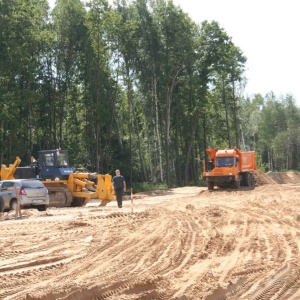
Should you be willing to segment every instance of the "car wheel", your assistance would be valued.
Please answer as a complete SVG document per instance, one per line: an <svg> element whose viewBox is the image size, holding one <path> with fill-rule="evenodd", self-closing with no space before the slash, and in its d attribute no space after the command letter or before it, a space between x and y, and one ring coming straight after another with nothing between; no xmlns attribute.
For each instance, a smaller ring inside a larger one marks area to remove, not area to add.
<svg viewBox="0 0 300 300"><path fill-rule="evenodd" d="M3 198L0 196L0 213L4 212L4 209L5 207Z"/></svg>
<svg viewBox="0 0 300 300"><path fill-rule="evenodd" d="M17 199L13 199L12 201L11 199L10 206L11 211L12 210L16 210L17 208Z"/></svg>
<svg viewBox="0 0 300 300"><path fill-rule="evenodd" d="M41 205L37 207L38 211L46 211L48 207L48 205Z"/></svg>

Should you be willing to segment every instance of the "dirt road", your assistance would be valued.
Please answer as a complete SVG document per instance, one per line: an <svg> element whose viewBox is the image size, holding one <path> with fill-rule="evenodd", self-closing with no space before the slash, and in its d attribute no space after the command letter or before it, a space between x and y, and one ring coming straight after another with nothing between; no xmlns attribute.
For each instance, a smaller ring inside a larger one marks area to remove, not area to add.
<svg viewBox="0 0 300 300"><path fill-rule="evenodd" d="M209 193L206 188L188 187L140 195L134 202L133 213L130 201L125 201L123 209L118 209L115 202L104 208L93 203L83 208L51 208L44 212L33 210L23 210L23 220L7 220L0 223L0 299L74 299L78 300L101 299L181 299L300 299L300 268L299 264L300 234L300 182L296 180L277 185L274 181L258 177L258 185L255 189L225 190L216 190Z"/></svg>

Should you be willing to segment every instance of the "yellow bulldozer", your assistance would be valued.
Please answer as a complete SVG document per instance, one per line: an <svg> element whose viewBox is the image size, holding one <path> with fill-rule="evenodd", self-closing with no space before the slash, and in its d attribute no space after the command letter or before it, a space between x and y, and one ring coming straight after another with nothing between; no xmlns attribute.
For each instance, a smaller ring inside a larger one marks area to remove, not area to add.
<svg viewBox="0 0 300 300"><path fill-rule="evenodd" d="M1 180L24 179L35 178L43 182L43 184L48 188L50 199L50 206L64 207L65 206L81 206L86 204L91 199L96 199L100 200L100 205L103 206L116 199L111 183L112 179L111 175L107 174L103 175L89 172L86 170L81 170L70 167L68 160L68 152L65 150L57 149L55 150L43 150L38 152L39 157L37 161L32 155L29 164L25 167L20 167L21 160L18 156L14 163L7 166L2 164L0 174Z"/></svg>

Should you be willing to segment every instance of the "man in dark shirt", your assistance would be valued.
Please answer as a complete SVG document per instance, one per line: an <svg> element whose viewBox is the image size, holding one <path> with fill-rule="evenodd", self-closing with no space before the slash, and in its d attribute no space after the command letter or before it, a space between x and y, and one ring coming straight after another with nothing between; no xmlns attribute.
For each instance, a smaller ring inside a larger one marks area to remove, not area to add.
<svg viewBox="0 0 300 300"><path fill-rule="evenodd" d="M122 201L123 191L126 192L126 185L125 178L120 174L120 170L117 169L115 172L116 173L116 177L115 175L112 180L113 188L114 188L119 208L122 208Z"/></svg>

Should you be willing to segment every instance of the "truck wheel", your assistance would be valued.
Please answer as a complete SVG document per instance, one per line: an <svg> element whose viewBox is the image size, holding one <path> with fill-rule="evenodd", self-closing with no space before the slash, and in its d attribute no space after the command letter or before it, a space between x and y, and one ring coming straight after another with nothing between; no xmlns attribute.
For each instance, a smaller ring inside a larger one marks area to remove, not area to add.
<svg viewBox="0 0 300 300"><path fill-rule="evenodd" d="M250 186L251 184L251 175L248 173L246 173L244 177L244 185L246 186Z"/></svg>
<svg viewBox="0 0 300 300"><path fill-rule="evenodd" d="M212 181L208 181L208 190L213 190L214 188L214 182Z"/></svg>
<svg viewBox="0 0 300 300"><path fill-rule="evenodd" d="M251 174L251 178L250 176L251 180L251 182L250 186L254 187L255 185L255 181L254 174Z"/></svg>
<svg viewBox="0 0 300 300"><path fill-rule="evenodd" d="M240 178L237 179L239 180L234 180L233 185L234 188L236 189L240 188Z"/></svg>
<svg viewBox="0 0 300 300"><path fill-rule="evenodd" d="M4 202L3 198L0 196L0 213L4 212L5 205Z"/></svg>

